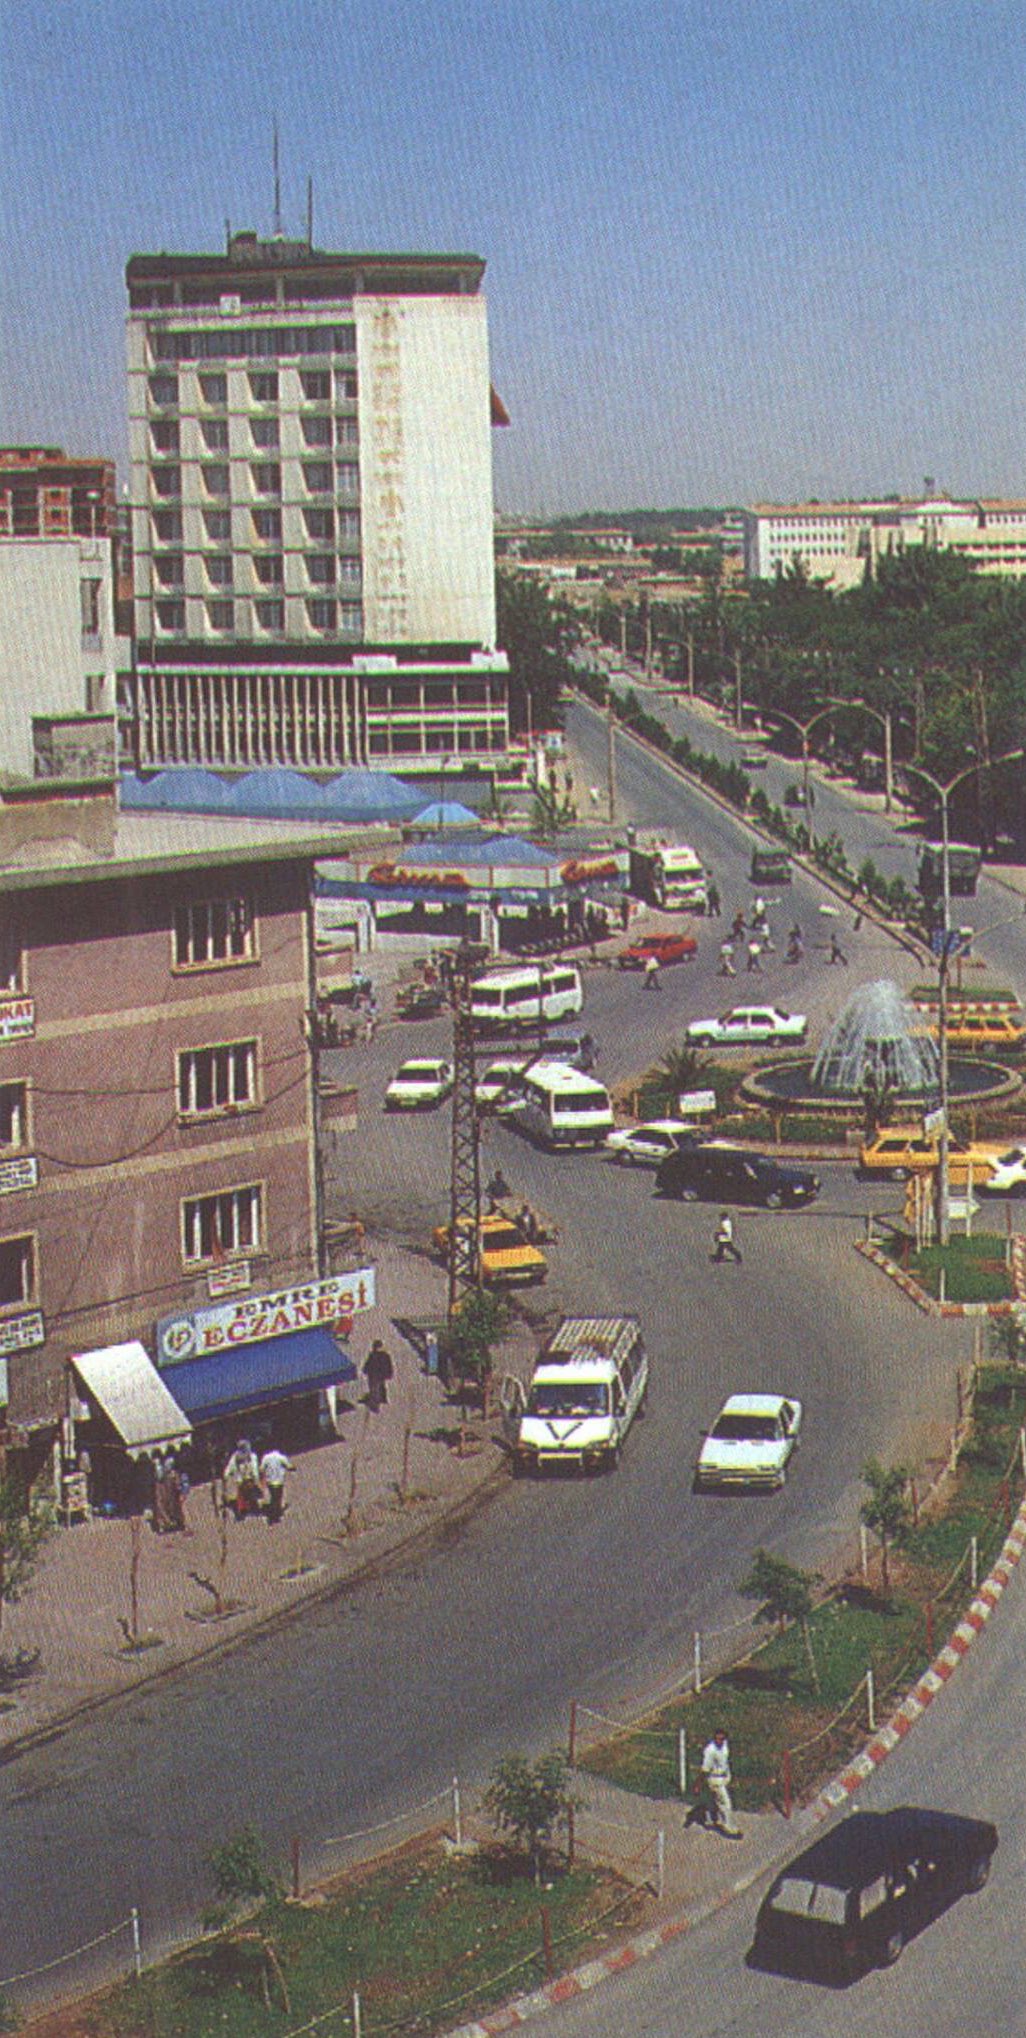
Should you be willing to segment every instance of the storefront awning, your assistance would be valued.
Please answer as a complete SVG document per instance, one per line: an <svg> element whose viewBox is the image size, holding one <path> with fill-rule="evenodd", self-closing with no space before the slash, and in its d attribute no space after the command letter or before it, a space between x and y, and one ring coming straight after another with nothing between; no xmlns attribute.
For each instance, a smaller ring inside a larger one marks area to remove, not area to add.
<svg viewBox="0 0 1026 2038"><path fill-rule="evenodd" d="M171 1383L175 1394L193 1422L202 1422L264 1406L294 1396L356 1379L358 1370L327 1330L314 1328L233 1347L203 1358L184 1361L166 1369L162 1377Z"/></svg>
<svg viewBox="0 0 1026 2038"><path fill-rule="evenodd" d="M74 1355L71 1363L88 1397L100 1406L124 1442L131 1457L140 1457L160 1446L185 1444L191 1437L191 1423L141 1343L135 1341Z"/></svg>

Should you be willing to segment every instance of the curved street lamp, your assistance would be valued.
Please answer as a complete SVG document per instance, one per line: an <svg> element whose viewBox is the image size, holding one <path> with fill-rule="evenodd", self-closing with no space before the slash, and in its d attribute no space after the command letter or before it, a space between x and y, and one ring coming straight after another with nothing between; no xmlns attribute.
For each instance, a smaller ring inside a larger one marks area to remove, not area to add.
<svg viewBox="0 0 1026 2038"><path fill-rule="evenodd" d="M810 760L809 749L809 735L818 722L829 717L837 711L835 705L830 705L818 711L804 722L775 706L762 711L763 719L780 720L788 723L798 731L802 745L803 799L806 821L809 827L810 841L815 841L811 818L809 771Z"/></svg>
<svg viewBox="0 0 1026 2038"><path fill-rule="evenodd" d="M857 709L871 716L882 725L884 738L885 806L885 812L889 814L892 810L893 790L893 729L892 714L890 710L880 710L874 707L862 697L847 699L831 696L831 703L839 709L848 708Z"/></svg>
<svg viewBox="0 0 1026 2038"><path fill-rule="evenodd" d="M936 1196L936 1226L938 1243L945 1247L949 1241L949 1132L948 1128L949 1068L947 1029L949 968L953 950L958 944L958 936L953 944L950 925L950 843L948 817L949 796L956 786L980 770L978 759L943 784L921 765L904 764L903 769L923 779L932 789L939 800L941 812L941 849L942 917L940 951L938 958L938 1001L940 1124ZM990 768L1023 758L1024 750L1020 747L990 760Z"/></svg>

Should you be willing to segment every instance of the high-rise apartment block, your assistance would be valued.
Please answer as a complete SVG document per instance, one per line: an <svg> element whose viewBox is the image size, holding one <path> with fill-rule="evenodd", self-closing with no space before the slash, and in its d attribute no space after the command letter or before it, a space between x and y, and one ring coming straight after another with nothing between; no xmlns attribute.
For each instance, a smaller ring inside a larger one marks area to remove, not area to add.
<svg viewBox="0 0 1026 2038"><path fill-rule="evenodd" d="M449 756L498 763L509 746L505 658L495 644L491 430L493 416L482 261L471 255L356 255L321 252L309 243L237 232L222 255L136 255L127 263L129 412L135 594L134 746L138 765L287 766L317 770L353 763L416 768Z"/></svg>

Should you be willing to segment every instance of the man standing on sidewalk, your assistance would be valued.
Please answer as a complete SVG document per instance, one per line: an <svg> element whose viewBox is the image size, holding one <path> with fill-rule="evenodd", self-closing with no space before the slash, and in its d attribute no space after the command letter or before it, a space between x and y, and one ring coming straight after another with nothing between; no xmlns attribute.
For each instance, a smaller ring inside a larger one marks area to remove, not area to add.
<svg viewBox="0 0 1026 2038"><path fill-rule="evenodd" d="M283 1512L286 1474L293 1469L291 1463L278 1448L272 1445L264 1454L260 1463L260 1477L267 1495L267 1521L272 1524L280 1522Z"/></svg>
<svg viewBox="0 0 1026 2038"><path fill-rule="evenodd" d="M742 1838L741 1832L736 1824L730 1788L731 1781L730 1750L725 1731L719 1727L705 1747L702 1760L702 1773L713 1802L711 1823L727 1837Z"/></svg>

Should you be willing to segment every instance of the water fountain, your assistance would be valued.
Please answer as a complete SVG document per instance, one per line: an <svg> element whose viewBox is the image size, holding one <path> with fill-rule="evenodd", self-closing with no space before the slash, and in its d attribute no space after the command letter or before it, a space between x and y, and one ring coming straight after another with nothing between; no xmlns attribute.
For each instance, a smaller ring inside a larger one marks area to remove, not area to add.
<svg viewBox="0 0 1026 2038"><path fill-rule="evenodd" d="M867 1085L888 1089L897 1105L916 1115L936 1104L939 1090L938 1050L925 1020L893 981L881 980L856 987L814 1058L800 1057L756 1070L741 1087L750 1101L807 1110L849 1112L864 1105ZM1018 1079L1001 1065L966 1056L949 1056L949 1094L954 1102L992 1098L1018 1088Z"/></svg>

